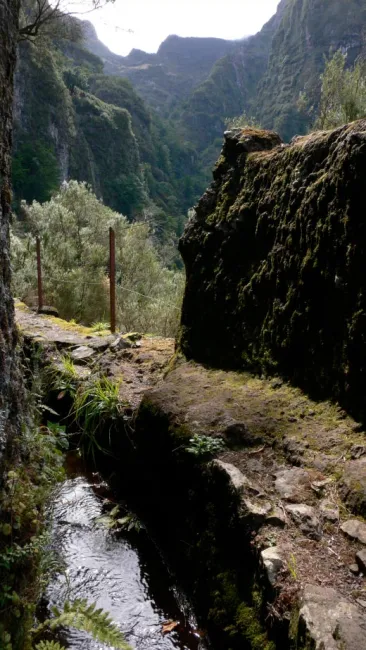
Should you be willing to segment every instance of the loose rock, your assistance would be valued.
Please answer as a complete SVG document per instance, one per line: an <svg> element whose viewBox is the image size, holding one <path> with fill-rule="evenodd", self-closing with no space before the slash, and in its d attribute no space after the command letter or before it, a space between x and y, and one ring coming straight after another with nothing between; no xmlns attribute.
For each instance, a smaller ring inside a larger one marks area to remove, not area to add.
<svg viewBox="0 0 366 650"><path fill-rule="evenodd" d="M275 488L282 498L295 503L299 503L305 499L307 494L311 494L311 485L309 473L305 470L300 468L283 469L276 473Z"/></svg>
<svg viewBox="0 0 366 650"><path fill-rule="evenodd" d="M276 547L270 547L266 549L261 552L261 561L264 568L266 572L269 583L273 586L275 585L279 571L281 570L284 565L284 560L282 556L282 552L279 547L275 546Z"/></svg>
<svg viewBox="0 0 366 650"><path fill-rule="evenodd" d="M356 519L352 519L345 522L340 526L341 530L349 537L352 539L355 539L362 543L366 545L366 524Z"/></svg>
<svg viewBox="0 0 366 650"><path fill-rule="evenodd" d="M356 560L361 571L364 573L366 572L366 550L362 549L356 555Z"/></svg>
<svg viewBox="0 0 366 650"><path fill-rule="evenodd" d="M284 511L280 508L275 506L266 518L266 523L273 526L277 527L284 528L286 524L286 517Z"/></svg>
<svg viewBox="0 0 366 650"><path fill-rule="evenodd" d="M286 506L286 510L291 516L295 522L300 528L305 535L313 539L319 540L321 537L321 527L320 522L316 514L316 510L311 506L304 504L292 504Z"/></svg>
<svg viewBox="0 0 366 650"><path fill-rule="evenodd" d="M90 347L88 346L81 346L71 351L70 355L73 360L77 362L85 362L93 356L95 355L96 351Z"/></svg>
<svg viewBox="0 0 366 650"><path fill-rule="evenodd" d="M361 458L347 462L345 465L342 479L341 494L346 503L354 513L366 516L366 457L361 457Z"/></svg>
<svg viewBox="0 0 366 650"><path fill-rule="evenodd" d="M326 519L332 522L335 522L339 520L339 510L338 506L331 501L325 499L325 500L321 501L319 505L319 509L323 519Z"/></svg>

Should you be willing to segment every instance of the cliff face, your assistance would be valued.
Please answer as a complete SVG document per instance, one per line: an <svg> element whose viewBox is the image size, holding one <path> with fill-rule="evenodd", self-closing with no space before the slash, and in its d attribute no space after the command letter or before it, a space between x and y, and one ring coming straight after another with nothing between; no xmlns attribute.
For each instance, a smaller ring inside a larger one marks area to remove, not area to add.
<svg viewBox="0 0 366 650"><path fill-rule="evenodd" d="M352 65L355 59L363 50L365 45L366 7L364 0L289 0L285 0L279 7L277 14L280 18L271 42L267 69L259 84L257 94L254 99L253 106L260 123L266 128L272 128L279 132L285 140L289 140L293 135L305 133L315 116L298 108L299 92L305 92L308 98L309 106L318 104L320 91L320 76L324 68L324 57L341 48L347 55L347 65Z"/></svg>
<svg viewBox="0 0 366 650"><path fill-rule="evenodd" d="M180 249L186 266L187 280L182 317L181 348L188 357L219 366L282 374L315 395L336 398L364 418L364 379L366 371L366 277L364 270L366 247L366 195L364 191L364 171L366 163L366 119L330 132L322 132L298 138L290 145L283 145L275 133L248 130L226 133L224 149L214 172L214 182L198 204L196 215L188 224L180 243Z"/></svg>
<svg viewBox="0 0 366 650"><path fill-rule="evenodd" d="M18 384L15 357L15 342L16 344L13 302L10 290L9 228L10 208L11 198L9 177L12 128L13 77L15 62L16 33L19 7L17 2L13 0L0 0L0 466L2 467L4 451L15 429L17 420L17 402Z"/></svg>

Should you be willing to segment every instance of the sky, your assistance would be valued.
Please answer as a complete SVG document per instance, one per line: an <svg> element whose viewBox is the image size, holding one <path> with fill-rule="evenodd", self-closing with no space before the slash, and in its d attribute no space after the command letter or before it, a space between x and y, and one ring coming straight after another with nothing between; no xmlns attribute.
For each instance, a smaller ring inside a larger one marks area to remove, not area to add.
<svg viewBox="0 0 366 650"><path fill-rule="evenodd" d="M149 52L156 52L160 44L170 33L182 36L218 37L228 39L237 39L256 33L271 16L275 13L279 0L115 0L114 4L109 3L101 9L81 17L90 20L95 26L98 36L113 52L124 55L128 54L133 47Z"/></svg>

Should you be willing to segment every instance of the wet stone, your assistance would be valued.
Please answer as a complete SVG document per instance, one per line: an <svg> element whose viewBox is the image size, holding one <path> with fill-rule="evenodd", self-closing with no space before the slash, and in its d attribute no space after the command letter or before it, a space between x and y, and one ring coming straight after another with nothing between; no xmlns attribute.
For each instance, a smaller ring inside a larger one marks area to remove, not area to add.
<svg viewBox="0 0 366 650"><path fill-rule="evenodd" d="M345 521L340 527L342 532L352 539L358 540L361 543L366 545L366 524L356 519L355 519Z"/></svg>
<svg viewBox="0 0 366 650"><path fill-rule="evenodd" d="M301 531L308 537L312 539L319 540L321 537L321 525L314 508L305 504L292 504L286 506L286 510L290 515L294 521L300 528Z"/></svg>

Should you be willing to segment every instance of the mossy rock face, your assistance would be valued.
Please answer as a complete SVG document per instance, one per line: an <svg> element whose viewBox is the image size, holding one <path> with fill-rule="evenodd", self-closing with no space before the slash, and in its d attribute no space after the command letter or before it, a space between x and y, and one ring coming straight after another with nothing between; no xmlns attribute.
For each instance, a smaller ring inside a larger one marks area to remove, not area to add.
<svg viewBox="0 0 366 650"><path fill-rule="evenodd" d="M277 135L250 130L228 133L212 184L198 204L195 218L190 221L180 242L180 249L186 266L187 278L180 337L181 349L187 357L218 366L282 374L317 397L336 398L360 418L365 418L363 378L366 370L366 277L363 269L366 250L366 195L363 190L366 159L366 119L330 132L323 132L296 139L292 145L281 145Z"/></svg>

